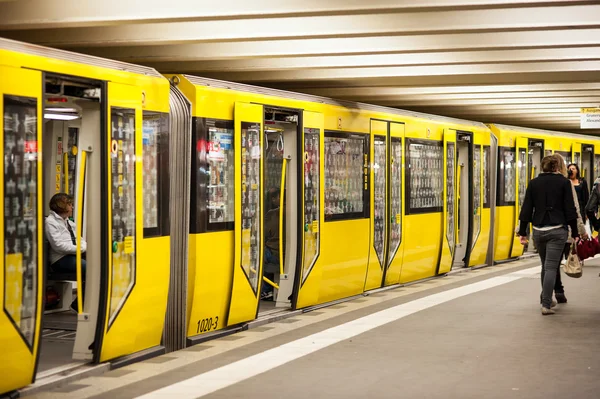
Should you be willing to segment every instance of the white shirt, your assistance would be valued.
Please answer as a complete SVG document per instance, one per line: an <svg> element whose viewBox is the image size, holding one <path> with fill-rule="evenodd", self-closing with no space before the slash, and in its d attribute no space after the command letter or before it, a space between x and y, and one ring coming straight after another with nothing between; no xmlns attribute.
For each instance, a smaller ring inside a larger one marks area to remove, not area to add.
<svg viewBox="0 0 600 399"><path fill-rule="evenodd" d="M71 235L67 227L68 222L75 236L76 231L75 224L68 219L64 219L54 211L50 211L50 215L46 217L45 225L46 227L46 236L50 245L49 258L50 266L66 255L71 254L76 254L76 245L73 245ZM82 236L81 243L81 251L83 254L86 250L86 242Z"/></svg>

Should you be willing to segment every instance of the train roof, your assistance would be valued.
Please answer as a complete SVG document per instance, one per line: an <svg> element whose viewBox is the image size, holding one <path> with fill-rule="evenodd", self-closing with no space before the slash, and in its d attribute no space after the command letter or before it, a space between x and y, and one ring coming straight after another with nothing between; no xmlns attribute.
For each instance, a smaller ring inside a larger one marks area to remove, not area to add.
<svg viewBox="0 0 600 399"><path fill-rule="evenodd" d="M493 123L489 123L488 126L495 126L499 129L520 132L524 132L534 134L552 135L559 136L567 138L572 138L576 139L587 138L591 140L599 138L597 136L581 134L570 133L558 131L547 130L523 127L503 124Z"/></svg>
<svg viewBox="0 0 600 399"><path fill-rule="evenodd" d="M273 96L290 98L295 100L320 103L377 112L388 113L396 115L414 117L439 122L453 123L481 129L489 129L487 125L483 123L474 121L428 114L388 107L356 102L340 100L336 100L331 98L282 90L230 82L184 74L181 74L194 85L205 86L235 90Z"/></svg>
<svg viewBox="0 0 600 399"><path fill-rule="evenodd" d="M139 74L155 77L163 78L165 77L152 68L134 64L88 55L37 45L22 42L4 38L0 38L0 50L8 50L38 56L57 59L72 62L111 69Z"/></svg>

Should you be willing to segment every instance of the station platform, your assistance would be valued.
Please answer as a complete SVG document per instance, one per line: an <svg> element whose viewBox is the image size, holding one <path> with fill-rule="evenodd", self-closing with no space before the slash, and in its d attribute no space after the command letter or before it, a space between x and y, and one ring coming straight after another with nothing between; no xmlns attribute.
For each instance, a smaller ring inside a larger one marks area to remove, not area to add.
<svg viewBox="0 0 600 399"><path fill-rule="evenodd" d="M94 376L71 382L49 391L21 395L26 398L112 398L179 398L283 398L287 399L330 398L600 398L600 259L586 260L583 278L575 279L562 275L568 302L557 306L555 315L542 316L540 310L540 264L538 256L485 268L451 273L447 276L377 293L254 327L248 330Z"/></svg>

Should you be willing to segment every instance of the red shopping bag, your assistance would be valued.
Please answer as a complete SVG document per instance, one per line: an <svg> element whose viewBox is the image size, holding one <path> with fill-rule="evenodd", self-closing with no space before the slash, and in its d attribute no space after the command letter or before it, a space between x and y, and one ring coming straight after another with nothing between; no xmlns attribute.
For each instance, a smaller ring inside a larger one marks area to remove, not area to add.
<svg viewBox="0 0 600 399"><path fill-rule="evenodd" d="M586 240L580 240L577 246L577 253L580 259L584 260L588 258L593 257L600 252L600 243L596 237L591 238Z"/></svg>

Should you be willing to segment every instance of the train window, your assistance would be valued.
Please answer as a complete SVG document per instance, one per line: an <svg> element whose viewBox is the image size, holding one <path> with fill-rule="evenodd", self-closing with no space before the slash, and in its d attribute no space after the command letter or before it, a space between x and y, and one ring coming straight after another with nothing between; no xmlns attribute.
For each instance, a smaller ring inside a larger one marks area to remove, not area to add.
<svg viewBox="0 0 600 399"><path fill-rule="evenodd" d="M3 303L5 312L20 332L27 345L31 348L33 344L35 327L38 265L37 233L38 209L37 205L38 169L38 133L37 100L28 98L4 95L4 126L3 130L4 140L4 250L4 294Z"/></svg>
<svg viewBox="0 0 600 399"><path fill-rule="evenodd" d="M191 233L201 233L209 231L215 231L234 230L234 153L233 140L234 126L233 121L202 118L194 118L192 133L192 157L190 227Z"/></svg>
<svg viewBox="0 0 600 399"><path fill-rule="evenodd" d="M515 205L516 195L516 149L504 147L499 147L499 158L498 156L499 169L497 191L497 206L506 206Z"/></svg>
<svg viewBox="0 0 600 399"><path fill-rule="evenodd" d="M388 258L388 267L392 261L400 245L402 236L401 237L402 231L401 225L402 219L402 139L393 137L391 139L391 182L390 186L391 196L391 215L390 238L390 254Z"/></svg>
<svg viewBox="0 0 600 399"><path fill-rule="evenodd" d="M320 198L320 129L304 128L304 217L305 221L304 230L304 251L303 280L306 279L319 254L319 246L320 236L319 232Z"/></svg>
<svg viewBox="0 0 600 399"><path fill-rule="evenodd" d="M113 143L117 143L116 152L111 154L111 171L112 217L111 221L112 231L111 235L112 251L112 279L110 297L110 316L109 325L112 323L125 301L135 282L136 268L136 247L135 243L136 221L136 175L135 144L136 140L135 109L111 107L111 139Z"/></svg>
<svg viewBox="0 0 600 399"><path fill-rule="evenodd" d="M368 155L369 143L368 136L348 133L332 132L325 132L325 221L365 218L369 218L369 182L368 178L369 170L369 159Z"/></svg>
<svg viewBox="0 0 600 399"><path fill-rule="evenodd" d="M491 173L490 160L491 153L490 146L484 146L483 149L483 169L484 167L483 184L484 185L483 192L484 195L483 200L483 208L490 208L491 191L490 188Z"/></svg>
<svg viewBox="0 0 600 399"><path fill-rule="evenodd" d="M168 205L170 185L169 172L169 115L165 113L151 112L144 111L143 116L142 143L143 153L143 193L144 237L164 236L169 234L169 212Z"/></svg>
<svg viewBox="0 0 600 399"><path fill-rule="evenodd" d="M444 158L443 143L439 141L408 139L406 140L407 150L407 162L408 166L406 170L407 189L406 187L407 205L406 214L442 212L443 208L443 162Z"/></svg>
<svg viewBox="0 0 600 399"><path fill-rule="evenodd" d="M387 212L386 201L387 197L386 190L387 165L386 142L385 136L374 136L374 163L373 161L374 173L374 247L381 266L384 264L385 249Z"/></svg>
<svg viewBox="0 0 600 399"><path fill-rule="evenodd" d="M596 154L595 156L594 154L594 179L600 178L600 154Z"/></svg>

